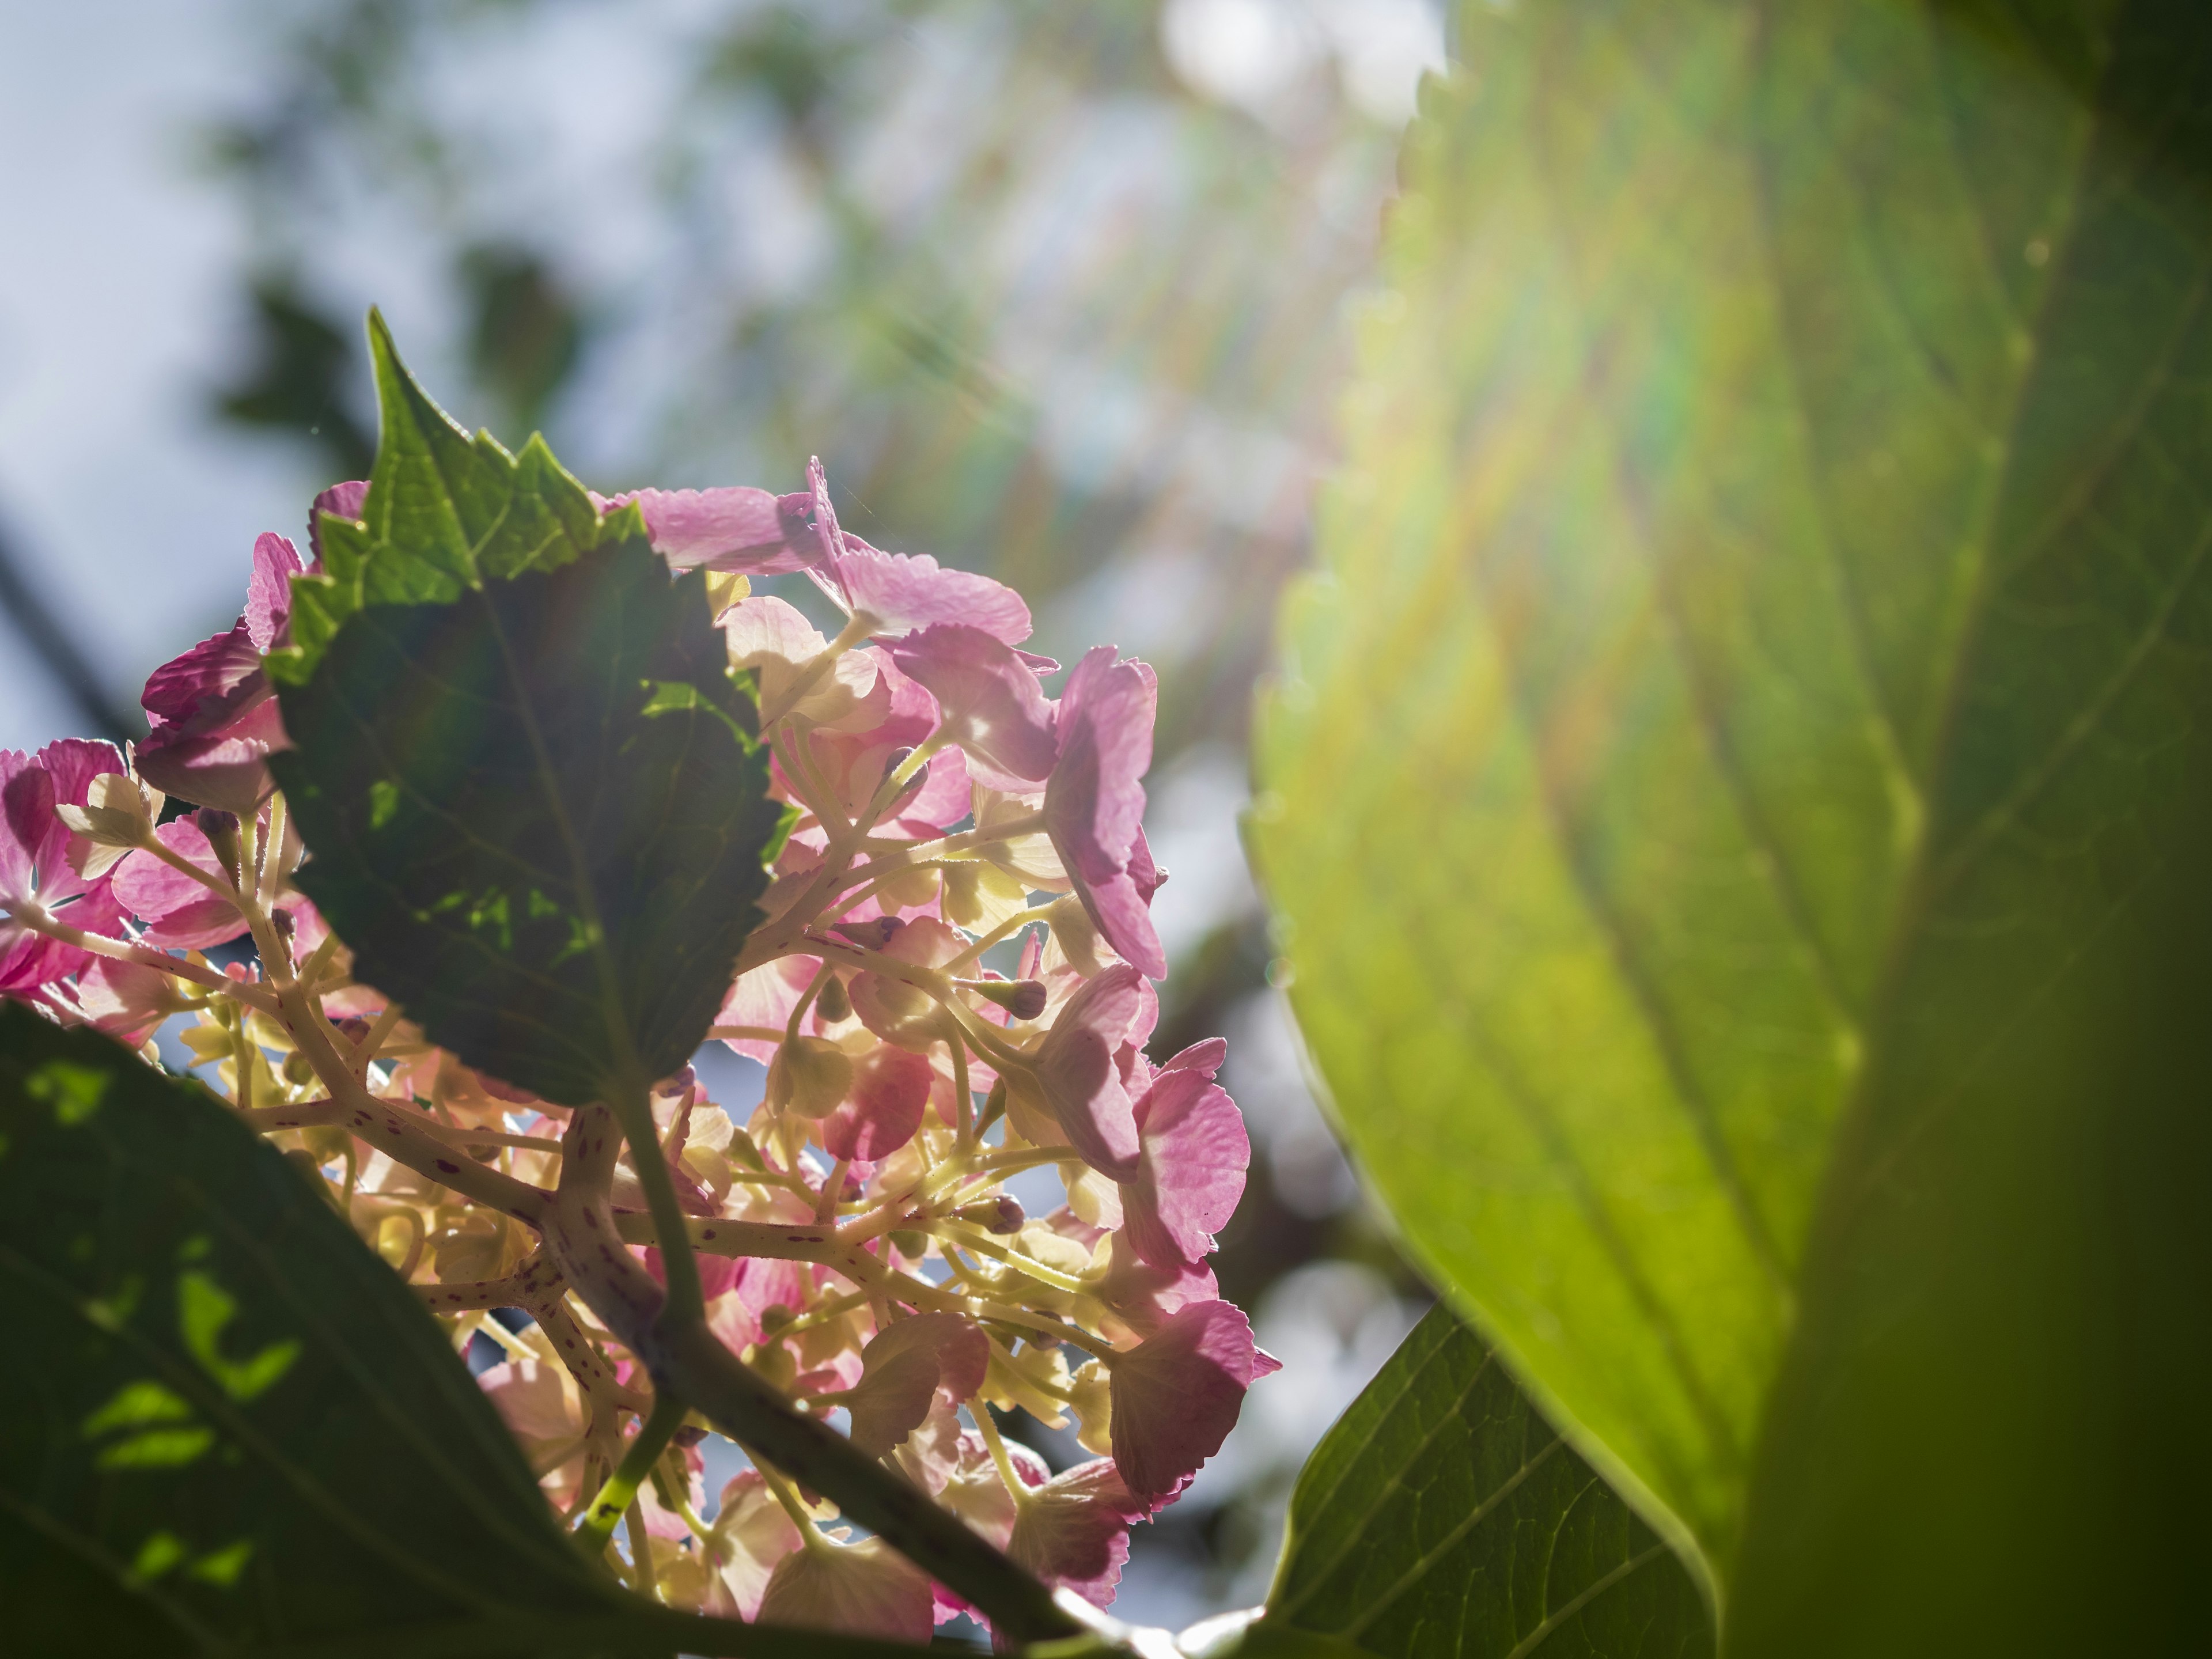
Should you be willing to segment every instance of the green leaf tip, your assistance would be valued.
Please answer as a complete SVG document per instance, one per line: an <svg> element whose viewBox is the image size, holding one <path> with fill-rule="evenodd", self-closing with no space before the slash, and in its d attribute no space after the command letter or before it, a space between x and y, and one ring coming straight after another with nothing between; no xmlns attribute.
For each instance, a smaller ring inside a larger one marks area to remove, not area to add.
<svg viewBox="0 0 2212 1659"><path fill-rule="evenodd" d="M2185 1385L2212 1352L2203 960L2212 927L2212 603L2200 468L2212 358L2212 125L2200 118L2212 9L2178 4L1551 3L1459 9L1463 73L1432 83L1408 143L1338 474L1316 514L1325 574L1297 586L1283 610L1284 674L1256 720L1256 859L1283 921L1297 1017L1352 1146L1427 1278L1453 1293L1577 1446L1599 1448L1701 1544L1725 1590L1729 1649L1742 1657L2179 1651L2196 1627L2212 1452Z"/></svg>
<svg viewBox="0 0 2212 1659"><path fill-rule="evenodd" d="M269 672L280 684L305 684L344 620L368 605L448 601L489 580L558 568L600 546L645 538L645 523L633 504L602 516L584 487L562 466L539 434L512 453L486 430L471 435L431 398L406 366L380 313L372 307L366 324L381 421L378 449L359 521L325 514L318 523L325 572L293 578L292 643L268 657Z"/></svg>

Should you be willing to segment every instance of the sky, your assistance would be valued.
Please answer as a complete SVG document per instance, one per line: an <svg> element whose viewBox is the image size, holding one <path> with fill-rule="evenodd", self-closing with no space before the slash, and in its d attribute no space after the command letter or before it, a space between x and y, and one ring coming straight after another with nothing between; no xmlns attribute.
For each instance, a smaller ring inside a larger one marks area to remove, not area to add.
<svg viewBox="0 0 2212 1659"><path fill-rule="evenodd" d="M128 700L154 665L232 621L240 602L252 538L264 528L294 532L302 491L316 486L302 457L219 429L202 410L245 319L234 311L243 229L195 157L194 117L241 94L254 73L254 54L217 9L129 0L76 0L70 6L0 8L0 220L11 228L0 258L0 532L55 607L78 622L117 696ZM0 747L33 746L82 726L6 623L0 629Z"/></svg>

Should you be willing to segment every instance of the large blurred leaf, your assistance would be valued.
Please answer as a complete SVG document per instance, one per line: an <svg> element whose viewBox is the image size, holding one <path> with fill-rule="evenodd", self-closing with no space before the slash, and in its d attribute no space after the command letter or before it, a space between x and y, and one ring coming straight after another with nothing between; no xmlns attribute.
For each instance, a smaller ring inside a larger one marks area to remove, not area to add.
<svg viewBox="0 0 2212 1659"><path fill-rule="evenodd" d="M1266 711L1255 836L1297 976L1292 998L1354 1145L1416 1249L1595 1462L1663 1522L1656 1495L1729 1572L1761 1473L1732 1641L1807 1651L1956 1650L1969 1616L1978 1651L2159 1632L2208 1536L2198 1504L2212 1449L2178 1391L2212 1356L2203 1018L2185 1000L2212 932L2207 612L2203 301L2212 256L2203 84L2212 12L2179 4L1994 5L1553 3L1466 11L1465 61L1410 138L1384 295L1368 316L1346 477L1324 511L1327 565L1287 609L1285 680Z"/></svg>
<svg viewBox="0 0 2212 1659"><path fill-rule="evenodd" d="M1674 1554L1531 1407L1504 1369L1447 1308L1432 1310L1327 1437L1299 1476L1267 1623L1340 1637L1381 1659L1668 1659L1712 1654L1712 1626L1697 1589Z"/></svg>
<svg viewBox="0 0 2212 1659"><path fill-rule="evenodd" d="M746 933L785 818L769 791L752 697L731 677L698 572L676 581L645 543L629 511L573 536L524 488L536 443L513 464L485 438L467 441L407 379L378 329L386 430L368 499L368 532L325 520L327 546L350 536L370 544L354 569L356 610L329 601L340 621L305 676L279 688L292 750L272 760L311 855L298 879L355 952L356 974L401 1002L433 1041L496 1076L564 1104L601 1100L683 1066L706 1035ZM548 455L538 477L565 480Z"/></svg>
<svg viewBox="0 0 2212 1659"><path fill-rule="evenodd" d="M592 1571L560 1533L513 1440L433 1320L301 1176L198 1087L165 1079L126 1050L89 1031L64 1032L18 1004L0 1004L0 1306L8 1310L9 1354L0 1368L0 1599L11 1656L308 1652L409 1655L712 1652L858 1659L902 1649L690 1620L636 1601Z"/></svg>

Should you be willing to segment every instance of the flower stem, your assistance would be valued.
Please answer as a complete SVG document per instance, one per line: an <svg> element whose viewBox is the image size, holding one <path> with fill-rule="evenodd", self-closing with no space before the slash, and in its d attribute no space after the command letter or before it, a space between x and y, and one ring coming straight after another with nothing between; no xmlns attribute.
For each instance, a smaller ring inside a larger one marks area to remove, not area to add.
<svg viewBox="0 0 2212 1659"><path fill-rule="evenodd" d="M684 1420L686 1408L665 1392L655 1393L652 1411L631 1443L622 1461L586 1511L576 1534L592 1554L600 1553L611 1539L616 1525L633 1503L644 1480ZM634 1551L639 1547L633 1538Z"/></svg>

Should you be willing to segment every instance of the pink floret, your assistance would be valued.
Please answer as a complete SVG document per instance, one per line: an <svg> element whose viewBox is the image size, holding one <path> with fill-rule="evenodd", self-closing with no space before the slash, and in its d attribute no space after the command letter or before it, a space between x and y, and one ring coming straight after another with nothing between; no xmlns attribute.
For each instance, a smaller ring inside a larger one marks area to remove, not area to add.
<svg viewBox="0 0 2212 1659"><path fill-rule="evenodd" d="M1279 1363L1255 1346L1247 1316L1231 1303L1218 1301L1185 1306L1135 1348L1115 1357L1110 1379L1113 1459L1133 1493L1162 1499L1177 1492L1202 1464L1218 1450L1237 1419L1243 1395L1253 1381L1279 1368Z"/></svg>
<svg viewBox="0 0 2212 1659"><path fill-rule="evenodd" d="M1214 1249L1214 1235L1232 1217L1243 1193L1250 1158L1249 1139L1240 1113L1228 1094L1212 1080L1211 1069L1173 1065L1161 1072L1133 1109L1142 1147L1137 1174L1122 1186L1126 1237L1143 1261L1164 1267L1195 1264Z"/></svg>
<svg viewBox="0 0 2212 1659"><path fill-rule="evenodd" d="M1097 1607L1109 1606L1129 1553L1128 1527L1151 1516L1156 1506L1131 1492L1111 1458L1100 1458L1076 1466L1027 1493L1013 1528L1007 1552L1015 1562L1049 1584L1069 1589Z"/></svg>
<svg viewBox="0 0 2212 1659"><path fill-rule="evenodd" d="M55 741L33 755L0 750L0 896L36 903L60 921L86 933L119 938L125 913L112 892L112 873L87 881L68 862L70 833L56 813L58 805L85 805L93 781L100 775L124 770L121 755L108 743L72 738ZM79 971L93 960L90 953L31 932L0 915L0 991L30 992Z"/></svg>
<svg viewBox="0 0 2212 1659"><path fill-rule="evenodd" d="M249 817L274 789L264 762L269 753L289 746L271 684L262 667L262 654L287 638L291 600L289 578L305 568L296 550L286 538L266 532L257 540L245 608L232 629L204 641L154 672L141 697L151 730L136 753L140 775L171 795Z"/></svg>

